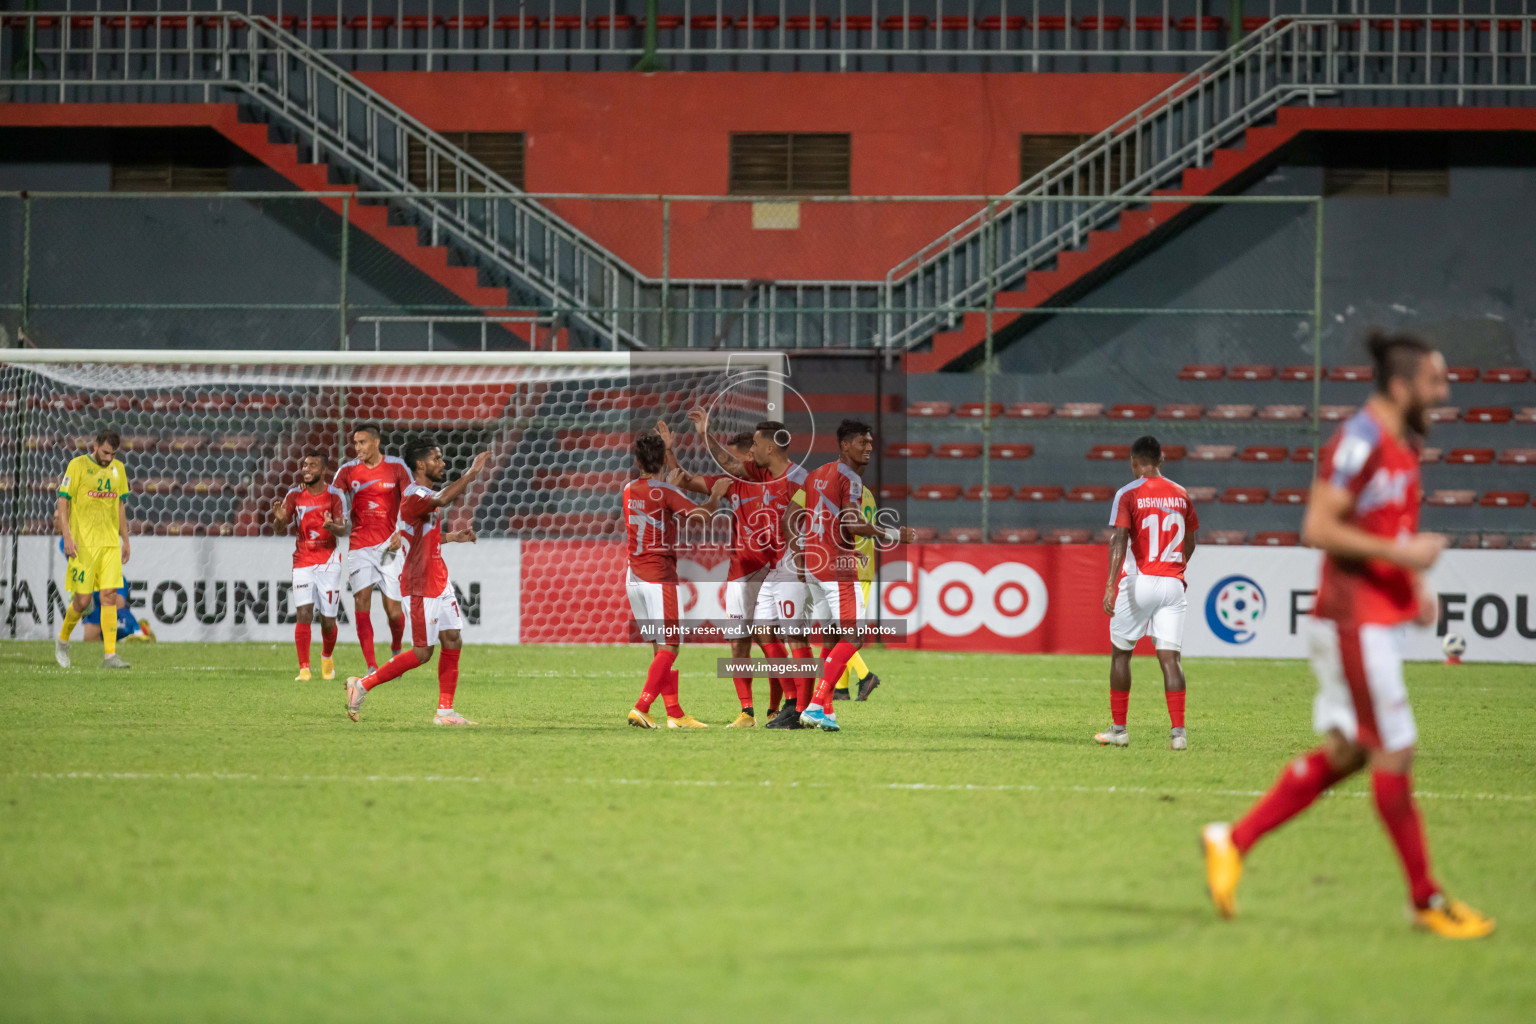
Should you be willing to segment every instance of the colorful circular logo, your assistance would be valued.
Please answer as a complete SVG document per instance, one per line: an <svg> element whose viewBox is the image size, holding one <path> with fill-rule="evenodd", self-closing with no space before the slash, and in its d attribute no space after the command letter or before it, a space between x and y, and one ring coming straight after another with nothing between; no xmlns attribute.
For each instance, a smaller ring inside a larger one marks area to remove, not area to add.
<svg viewBox="0 0 1536 1024"><path fill-rule="evenodd" d="M1246 644L1256 636L1256 627L1264 615L1267 605L1263 591L1254 579L1241 575L1232 575L1222 579L1213 586L1206 601L1206 617L1210 629L1221 640L1230 644Z"/></svg>

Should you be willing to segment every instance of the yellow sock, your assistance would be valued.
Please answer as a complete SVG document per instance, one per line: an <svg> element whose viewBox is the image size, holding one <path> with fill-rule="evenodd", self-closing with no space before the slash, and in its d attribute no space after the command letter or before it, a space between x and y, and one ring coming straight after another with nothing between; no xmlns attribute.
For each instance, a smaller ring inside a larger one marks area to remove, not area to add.
<svg viewBox="0 0 1536 1024"><path fill-rule="evenodd" d="M118 618L116 606L104 602L101 608L101 628L105 655L109 656L115 653L118 629Z"/></svg>
<svg viewBox="0 0 1536 1024"><path fill-rule="evenodd" d="M870 674L868 669L859 652L855 651L848 661L848 665L851 670L857 674L855 678L862 679Z"/></svg>
<svg viewBox="0 0 1536 1024"><path fill-rule="evenodd" d="M68 643L72 632L82 617L82 612L78 611L72 602L66 606L65 615L58 638L62 642Z"/></svg>

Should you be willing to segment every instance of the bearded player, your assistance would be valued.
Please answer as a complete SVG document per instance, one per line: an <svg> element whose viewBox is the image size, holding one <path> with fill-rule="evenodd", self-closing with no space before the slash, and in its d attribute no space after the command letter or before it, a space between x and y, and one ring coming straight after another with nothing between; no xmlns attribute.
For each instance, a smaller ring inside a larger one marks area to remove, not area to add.
<svg viewBox="0 0 1536 1024"><path fill-rule="evenodd" d="M621 496L628 562L626 591L634 619L663 631L652 644L653 655L639 699L628 715L630 725L647 729L659 728L648 713L657 696L663 696L669 728L706 728L705 724L686 714L680 706L678 673L673 667L680 646L678 585L676 551L678 526L685 521L706 522L731 482L726 478L717 479L706 504L695 506L678 486L668 481L667 446L659 434L653 431L640 435L634 443L634 458L642 476L626 485Z"/></svg>
<svg viewBox="0 0 1536 1024"><path fill-rule="evenodd" d="M1134 479L1115 494L1109 525L1115 529L1110 545L1109 576L1103 600L1104 613L1111 616L1110 700L1113 724L1108 731L1095 734L1096 743L1124 747L1128 745L1127 718L1133 648L1144 635L1152 636L1163 675L1171 729L1170 750L1186 750L1185 715L1186 684L1181 662L1182 639L1187 607L1184 571L1194 550L1198 516L1184 488L1161 474L1162 449L1155 437L1142 436L1131 446L1131 467Z"/></svg>
<svg viewBox="0 0 1536 1024"><path fill-rule="evenodd" d="M372 424L360 424L353 429L352 441L356 457L340 466L332 483L346 497L351 517L351 533L347 561L350 586L353 592L356 636L369 672L377 669L371 613L373 590L380 590L391 633L391 656L400 654L405 623L399 581L402 568L399 538L395 536L399 508L403 492L414 483L412 474L402 459L381 453L379 428Z"/></svg>
<svg viewBox="0 0 1536 1024"><path fill-rule="evenodd" d="M1322 574L1308 630L1310 659L1320 687L1314 703L1314 727L1325 736L1321 746L1289 763L1271 790L1236 824L1212 823L1202 830L1209 890L1218 912L1231 918L1245 858L1259 839L1306 809L1329 787L1369 765L1376 809L1391 839L1407 879L1414 925L1448 938L1477 938L1493 932L1495 921L1445 894L1431 873L1421 817L1412 796L1411 769L1417 733L1404 682L1401 646L1405 624L1432 625L1439 605L1421 576L1435 564L1447 541L1442 535L1417 532L1421 495L1419 451L1427 427L1426 410L1448 401L1447 369L1441 354L1414 335L1375 333L1366 342L1374 363L1375 390L1358 414L1341 426L1320 453L1302 534L1305 543L1324 552Z"/></svg>
<svg viewBox="0 0 1536 1024"><path fill-rule="evenodd" d="M443 650L438 666L439 706L433 720L438 725L467 726L476 724L455 711L453 704L458 679L463 619L441 550L442 543L475 543L474 530L442 531L442 510L459 499L473 480L485 472L491 458L490 452L479 452L467 473L445 487L446 467L439 444L431 439L416 439L405 449L405 462L415 476L400 500L398 524L405 552L399 583L411 625L412 649L393 656L383 667L347 680L347 713L354 722L370 690L430 661L440 639Z"/></svg>
<svg viewBox="0 0 1536 1024"><path fill-rule="evenodd" d="M77 456L68 465L58 487L55 520L68 561L66 590L71 596L55 645L55 661L62 668L70 668L70 635L99 595L101 636L104 650L103 668L110 669L130 668L115 651L118 637L117 613L124 601L118 591L124 584L122 567L130 558L129 527L123 500L129 491L125 465L115 457L121 443L118 432L105 428L97 433L88 454Z"/></svg>
<svg viewBox="0 0 1536 1024"><path fill-rule="evenodd" d="M301 485L292 488L272 506L274 526L284 534L292 527L296 538L293 556L291 599L296 610L295 644L300 670L294 681L311 681L310 658L313 618L318 606L321 623L322 646L321 673L323 680L335 679L333 653L337 635L336 619L342 586L340 554L337 541L350 531L344 498L340 490L324 483L326 460L324 453L314 450L307 452L301 462Z"/></svg>

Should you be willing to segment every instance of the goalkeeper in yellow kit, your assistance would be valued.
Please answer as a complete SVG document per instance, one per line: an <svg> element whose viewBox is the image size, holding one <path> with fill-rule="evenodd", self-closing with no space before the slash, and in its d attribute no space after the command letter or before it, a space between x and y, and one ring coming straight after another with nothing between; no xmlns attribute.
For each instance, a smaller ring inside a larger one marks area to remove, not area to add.
<svg viewBox="0 0 1536 1024"><path fill-rule="evenodd" d="M104 647L104 669L125 669L130 666L116 654L118 608L122 600L118 590L123 584L123 564L129 560L129 533L125 507L122 502L127 492L127 475L123 463L115 457L121 443L118 432L105 428L97 434L89 452L71 460L59 485L55 521L68 561L66 591L72 596L55 647L55 658L60 667L70 668L69 637L82 617L93 606L93 594L100 593L102 639Z"/></svg>

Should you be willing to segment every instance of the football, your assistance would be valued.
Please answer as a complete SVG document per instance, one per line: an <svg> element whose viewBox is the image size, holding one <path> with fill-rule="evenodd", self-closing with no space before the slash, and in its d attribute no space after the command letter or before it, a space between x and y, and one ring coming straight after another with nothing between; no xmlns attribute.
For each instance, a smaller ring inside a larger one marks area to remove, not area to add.
<svg viewBox="0 0 1536 1024"><path fill-rule="evenodd" d="M1443 639L1442 648L1447 658L1456 659L1461 657L1467 649L1466 638L1458 634L1450 634Z"/></svg>

